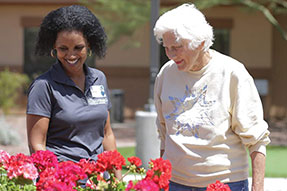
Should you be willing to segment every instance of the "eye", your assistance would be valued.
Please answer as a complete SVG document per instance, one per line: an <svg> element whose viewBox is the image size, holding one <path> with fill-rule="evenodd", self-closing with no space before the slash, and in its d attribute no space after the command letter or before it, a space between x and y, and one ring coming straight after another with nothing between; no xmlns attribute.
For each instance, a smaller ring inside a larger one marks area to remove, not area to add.
<svg viewBox="0 0 287 191"><path fill-rule="evenodd" d="M61 51L65 51L69 49L66 47L59 47L57 48Z"/></svg>
<svg viewBox="0 0 287 191"><path fill-rule="evenodd" d="M75 50L81 51L85 46L79 45L80 46L75 46Z"/></svg>
<svg viewBox="0 0 287 191"><path fill-rule="evenodd" d="M183 47L181 46L183 45L178 45L180 46L175 46L174 49L177 50Z"/></svg>

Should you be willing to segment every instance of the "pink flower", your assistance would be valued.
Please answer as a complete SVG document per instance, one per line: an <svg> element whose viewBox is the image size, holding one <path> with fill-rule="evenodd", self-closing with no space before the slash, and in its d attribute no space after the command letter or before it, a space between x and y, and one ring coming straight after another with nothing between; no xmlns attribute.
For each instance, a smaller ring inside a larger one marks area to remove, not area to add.
<svg viewBox="0 0 287 191"><path fill-rule="evenodd" d="M134 187L133 189L136 191L159 191L160 189L158 185L151 180L140 180L142 181L138 181Z"/></svg>
<svg viewBox="0 0 287 191"><path fill-rule="evenodd" d="M59 180L59 176L57 172L57 169L53 168L47 168L40 174L40 178L38 182L36 184L37 191L48 190L48 188L52 188L52 185L55 184L63 184L67 185L64 183L60 181L62 180Z"/></svg>
<svg viewBox="0 0 287 191"><path fill-rule="evenodd" d="M34 166L32 161L30 157L25 155L21 153L20 153L15 156L11 156L8 161L8 162L4 164L4 167L7 171L7 175L10 179L15 178L22 176L27 179L33 180L37 178L38 176L37 168Z"/></svg>
<svg viewBox="0 0 287 191"><path fill-rule="evenodd" d="M217 180L215 183L211 184L209 184L206 191L231 191L228 185L221 182Z"/></svg>
<svg viewBox="0 0 287 191"><path fill-rule="evenodd" d="M40 150L35 153L32 154L31 157L34 164L38 169L40 173L41 172L43 171L47 168L51 168L52 167L57 168L58 166L58 161L56 155L52 152L47 150L45 151Z"/></svg>
<svg viewBox="0 0 287 191"><path fill-rule="evenodd" d="M82 170L78 164L71 161L65 161L59 163L58 171L57 172L61 181L66 183L67 185L76 186L76 182L79 180L87 178L87 176L84 171L83 168Z"/></svg>
<svg viewBox="0 0 287 191"><path fill-rule="evenodd" d="M66 185L65 183L61 182L56 182L52 184L51 184L46 188L40 191L76 191L76 190Z"/></svg>
<svg viewBox="0 0 287 191"><path fill-rule="evenodd" d="M51 189L53 188L53 184L56 183L60 186L62 185L64 187L69 191L69 190L73 190L73 187L77 186L77 181L83 179L87 178L87 176L84 171L78 164L71 161L63 161L65 162L61 162L58 164L58 168L47 168L40 174L40 178L36 185L38 191L42 190Z"/></svg>
<svg viewBox="0 0 287 191"><path fill-rule="evenodd" d="M0 150L0 168L3 164L7 163L10 157L9 153L5 152L7 151Z"/></svg>
<svg viewBox="0 0 287 191"><path fill-rule="evenodd" d="M134 188L134 185L132 180L130 180L127 186L126 191L129 191Z"/></svg>

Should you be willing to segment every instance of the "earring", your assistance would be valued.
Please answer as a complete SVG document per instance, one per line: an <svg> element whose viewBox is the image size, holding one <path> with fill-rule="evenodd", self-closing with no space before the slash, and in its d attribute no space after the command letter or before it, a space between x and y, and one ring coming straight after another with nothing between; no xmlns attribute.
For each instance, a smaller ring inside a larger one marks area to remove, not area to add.
<svg viewBox="0 0 287 191"><path fill-rule="evenodd" d="M51 57L55 58L54 53L54 51L57 51L54 49L52 49L50 53Z"/></svg>
<svg viewBox="0 0 287 191"><path fill-rule="evenodd" d="M90 48L89 51L88 56L90 57L92 54L92 52Z"/></svg>

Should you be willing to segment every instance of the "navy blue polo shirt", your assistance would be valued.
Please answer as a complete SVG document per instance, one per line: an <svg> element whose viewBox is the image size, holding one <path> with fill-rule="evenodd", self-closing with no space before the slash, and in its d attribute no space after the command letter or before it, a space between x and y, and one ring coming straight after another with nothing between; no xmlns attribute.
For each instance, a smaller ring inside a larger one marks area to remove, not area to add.
<svg viewBox="0 0 287 191"><path fill-rule="evenodd" d="M56 154L59 160L71 160L76 162L83 158L97 160L97 155L103 152L103 147L102 143L104 136L104 128L108 114L108 111L111 107L106 78L102 72L96 69L88 67L84 63L84 68L86 76L85 83L85 90L84 94L66 74L61 64L57 61L48 71L37 78L31 85L28 93L27 114L30 114L42 116L50 118L50 120L47 135L46 148Z"/></svg>

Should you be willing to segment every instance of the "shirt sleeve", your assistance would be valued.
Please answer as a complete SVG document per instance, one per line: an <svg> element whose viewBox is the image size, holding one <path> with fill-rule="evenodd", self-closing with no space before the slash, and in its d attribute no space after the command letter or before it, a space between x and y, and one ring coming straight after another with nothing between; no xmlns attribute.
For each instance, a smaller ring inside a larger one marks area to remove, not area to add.
<svg viewBox="0 0 287 191"><path fill-rule="evenodd" d="M154 101L157 114L156 123L159 135L160 141L160 149L163 150L165 149L165 143L166 131L165 122L162 111L162 103L160 97L162 85L162 81L159 75L158 75L155 81L154 92Z"/></svg>
<svg viewBox="0 0 287 191"><path fill-rule="evenodd" d="M31 85L29 88L28 93L27 112L27 114L30 114L42 116L50 118L51 114L51 107L52 109L51 102L51 92L49 88L48 82L44 80L35 80Z"/></svg>
<svg viewBox="0 0 287 191"><path fill-rule="evenodd" d="M231 86L232 114L232 130L239 136L243 143L249 150L250 154L255 151L261 152L266 156L266 145L270 143L268 125L263 117L263 110L261 101L253 79L244 68L244 70L232 76Z"/></svg>

